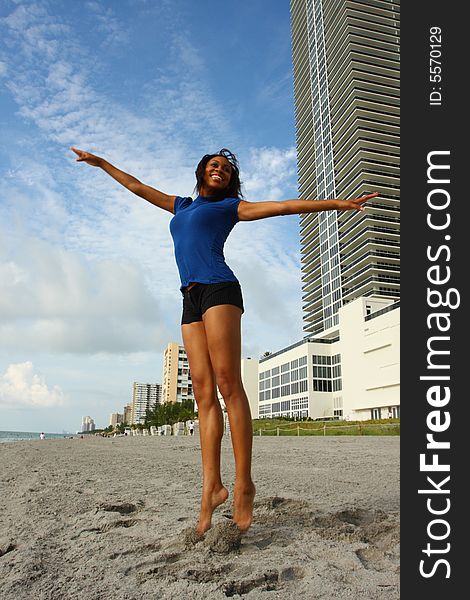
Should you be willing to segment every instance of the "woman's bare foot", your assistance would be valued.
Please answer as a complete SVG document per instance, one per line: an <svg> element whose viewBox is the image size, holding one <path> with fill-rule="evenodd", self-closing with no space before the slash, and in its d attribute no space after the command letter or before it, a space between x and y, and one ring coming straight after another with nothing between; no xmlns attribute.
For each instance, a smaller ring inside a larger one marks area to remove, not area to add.
<svg viewBox="0 0 470 600"><path fill-rule="evenodd" d="M199 522L196 530L197 534L202 535L211 527L212 514L216 508L227 500L229 494L227 489L223 486L207 492L203 491L201 502L201 506Z"/></svg>
<svg viewBox="0 0 470 600"><path fill-rule="evenodd" d="M249 484L241 486L235 484L234 493L233 516L233 520L241 531L246 531L251 526L253 515L253 504L256 491L255 486L251 481Z"/></svg>

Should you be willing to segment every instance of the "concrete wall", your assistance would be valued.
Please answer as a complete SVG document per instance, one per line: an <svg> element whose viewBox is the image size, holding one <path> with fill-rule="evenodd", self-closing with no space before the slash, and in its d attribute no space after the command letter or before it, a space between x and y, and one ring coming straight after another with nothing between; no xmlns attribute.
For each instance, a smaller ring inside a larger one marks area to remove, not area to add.
<svg viewBox="0 0 470 600"><path fill-rule="evenodd" d="M373 300L366 298L359 298L340 309L340 339L338 343L341 351L343 411L344 416L353 419L371 419L371 409L380 408L382 418L387 418L389 407L400 406L400 308L395 309L365 321L367 307L374 303L373 312L378 308L377 301L387 306L387 301Z"/></svg>
<svg viewBox="0 0 470 600"><path fill-rule="evenodd" d="M246 358L241 360L241 374L243 385L249 401L251 411L252 419L257 419L258 417L258 359Z"/></svg>

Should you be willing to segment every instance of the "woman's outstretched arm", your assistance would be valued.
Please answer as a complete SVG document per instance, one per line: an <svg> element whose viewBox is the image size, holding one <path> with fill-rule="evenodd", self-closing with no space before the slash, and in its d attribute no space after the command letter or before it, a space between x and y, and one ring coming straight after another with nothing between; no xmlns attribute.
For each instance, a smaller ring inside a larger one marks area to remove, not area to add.
<svg viewBox="0 0 470 600"><path fill-rule="evenodd" d="M238 216L240 221L251 221L276 216L317 212L331 210L345 211L348 210L356 210L360 211L364 210L363 204L370 199L378 196L378 191L352 200L340 200L336 199L328 200L293 200L277 201L255 202L240 201L238 209Z"/></svg>
<svg viewBox="0 0 470 600"><path fill-rule="evenodd" d="M176 196L172 195L168 195L150 186L144 184L134 177L120 170L102 158L71 146L71 150L79 157L75 160L78 162L85 162L92 166L99 167L118 182L132 192L158 207L173 213L174 211L174 203Z"/></svg>

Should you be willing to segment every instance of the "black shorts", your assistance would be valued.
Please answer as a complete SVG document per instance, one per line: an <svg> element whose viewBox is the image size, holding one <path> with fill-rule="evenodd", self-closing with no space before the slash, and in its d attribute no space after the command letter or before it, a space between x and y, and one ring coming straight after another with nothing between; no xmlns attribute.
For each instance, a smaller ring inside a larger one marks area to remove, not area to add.
<svg viewBox="0 0 470 600"><path fill-rule="evenodd" d="M202 316L207 309L213 306L227 304L235 305L240 308L244 313L243 299L240 284L232 281L228 282L209 284L196 283L189 290L185 287L182 291L183 297L183 310L181 324L187 324L198 321L203 321Z"/></svg>

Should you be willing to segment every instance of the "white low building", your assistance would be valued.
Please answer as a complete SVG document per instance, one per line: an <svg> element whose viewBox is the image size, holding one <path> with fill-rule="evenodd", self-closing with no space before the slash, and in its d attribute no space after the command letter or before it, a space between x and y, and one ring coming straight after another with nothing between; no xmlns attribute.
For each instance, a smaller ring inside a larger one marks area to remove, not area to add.
<svg viewBox="0 0 470 600"><path fill-rule="evenodd" d="M258 384L259 364L257 359L247 358L241 359L241 377L244 389L246 393L250 406L252 419L257 419L259 415L258 410Z"/></svg>
<svg viewBox="0 0 470 600"><path fill-rule="evenodd" d="M340 340L338 344L342 360L342 381L343 413L346 418L357 420L395 418L400 416L400 309L398 304L393 304L384 299L360 298L340 309Z"/></svg>
<svg viewBox="0 0 470 600"><path fill-rule="evenodd" d="M362 297L342 307L339 312L339 326L335 334L322 338L307 338L259 360L259 382L258 397L260 418L284 416L300 418L327 419L347 419L362 420L395 417L400 416L399 361L399 304L387 299Z"/></svg>
<svg viewBox="0 0 470 600"><path fill-rule="evenodd" d="M313 342L307 338L260 360L259 369L259 418L284 416L302 418L333 418L334 390L328 391L327 386L332 384L331 374L333 357L331 351L332 342L326 341ZM321 378L314 381L314 366L316 371L320 370ZM325 386L323 386L323 374L325 378ZM322 387L318 391L314 388L318 386Z"/></svg>

